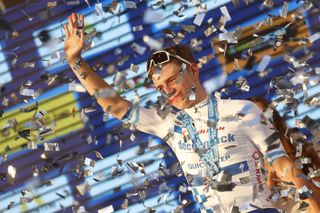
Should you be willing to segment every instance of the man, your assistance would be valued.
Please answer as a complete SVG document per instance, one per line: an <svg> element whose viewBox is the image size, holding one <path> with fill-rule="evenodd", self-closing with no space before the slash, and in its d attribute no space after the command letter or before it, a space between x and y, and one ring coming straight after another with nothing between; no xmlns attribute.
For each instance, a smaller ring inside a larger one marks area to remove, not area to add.
<svg viewBox="0 0 320 213"><path fill-rule="evenodd" d="M165 49L154 53L148 61L147 70L148 77L152 79L156 87L166 98L167 103L181 111L175 112L169 112L165 117L155 109L147 109L131 103L117 94L102 98L97 95L102 88L112 90L111 86L98 76L81 58L81 52L84 46L84 39L85 35L83 26L84 20L83 15L72 14L68 19L69 24L64 26L66 34L65 49L66 59L80 81L91 95L95 96L103 109L109 109L111 114L118 119L131 124L138 130L152 134L164 139L169 146L173 149L178 159L202 212L258 212L262 209L268 209L272 212L278 212L270 209L274 207L269 200L264 175L261 169L263 167L261 153L265 156L282 180L293 183L299 189L310 184L304 179L296 176L302 172L295 168L294 164L286 155L277 136L265 120L262 124L261 111L252 102L240 100L222 100L206 93L199 80L199 69L195 62L189 49L181 45ZM308 212L318 213L320 209L315 199L312 195L303 201L309 203ZM83 27L78 28L78 16Z"/></svg>

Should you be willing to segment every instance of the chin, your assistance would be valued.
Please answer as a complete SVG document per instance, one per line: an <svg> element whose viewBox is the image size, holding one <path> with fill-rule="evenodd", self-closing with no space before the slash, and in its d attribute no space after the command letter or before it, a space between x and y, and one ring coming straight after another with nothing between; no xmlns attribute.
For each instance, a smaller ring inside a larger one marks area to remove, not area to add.
<svg viewBox="0 0 320 213"><path fill-rule="evenodd" d="M173 105L173 106L180 110L182 110L186 108L188 108L186 102L183 100L181 100L177 102L171 105Z"/></svg>

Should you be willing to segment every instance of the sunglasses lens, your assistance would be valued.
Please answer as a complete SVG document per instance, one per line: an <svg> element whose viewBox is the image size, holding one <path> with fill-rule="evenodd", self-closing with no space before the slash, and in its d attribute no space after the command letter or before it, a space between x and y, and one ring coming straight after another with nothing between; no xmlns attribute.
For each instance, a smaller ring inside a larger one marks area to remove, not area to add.
<svg viewBox="0 0 320 213"><path fill-rule="evenodd" d="M168 56L169 55L164 52L159 52L155 54L152 56L153 61L154 59L155 64L161 64L165 62L169 61Z"/></svg>

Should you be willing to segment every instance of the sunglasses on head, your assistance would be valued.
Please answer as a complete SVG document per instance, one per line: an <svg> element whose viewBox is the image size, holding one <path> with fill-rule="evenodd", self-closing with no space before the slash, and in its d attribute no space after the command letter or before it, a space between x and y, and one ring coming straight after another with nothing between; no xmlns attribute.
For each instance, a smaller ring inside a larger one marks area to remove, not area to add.
<svg viewBox="0 0 320 213"><path fill-rule="evenodd" d="M164 50L159 50L161 51L154 52L151 57L148 61L148 65L147 76L148 77L152 67L157 65L161 65L170 61L171 58L169 57L173 57L189 65L193 64L192 63L181 57L175 54L173 54Z"/></svg>

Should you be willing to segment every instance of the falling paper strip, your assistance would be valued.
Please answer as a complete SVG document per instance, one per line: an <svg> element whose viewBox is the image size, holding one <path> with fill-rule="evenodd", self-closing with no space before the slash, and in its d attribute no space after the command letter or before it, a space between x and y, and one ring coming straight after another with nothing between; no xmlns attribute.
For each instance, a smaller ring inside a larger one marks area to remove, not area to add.
<svg viewBox="0 0 320 213"><path fill-rule="evenodd" d="M20 90L20 95L25 96L32 96L33 97L35 93L34 89L32 89L24 88Z"/></svg>
<svg viewBox="0 0 320 213"><path fill-rule="evenodd" d="M136 43L132 43L130 46L134 51L140 55L143 55L144 53L147 49L147 48Z"/></svg>
<svg viewBox="0 0 320 213"><path fill-rule="evenodd" d="M316 40L320 39L320 32L318 32L312 35L308 38L311 44L312 43L316 41Z"/></svg>
<svg viewBox="0 0 320 213"><path fill-rule="evenodd" d="M9 165L7 171L7 179L9 183L14 184L14 182L16 175L16 168L11 165Z"/></svg>
<svg viewBox="0 0 320 213"><path fill-rule="evenodd" d="M131 64L130 66L130 70L136 73L139 71L139 66L135 65L136 64Z"/></svg>
<svg viewBox="0 0 320 213"><path fill-rule="evenodd" d="M104 11L103 12L103 7L102 3L96 3L95 6L95 10L98 16L99 16L103 17Z"/></svg>
<svg viewBox="0 0 320 213"><path fill-rule="evenodd" d="M113 213L114 211L114 209L112 205L111 205L109 206L108 206L104 208L98 210L98 213Z"/></svg>
<svg viewBox="0 0 320 213"><path fill-rule="evenodd" d="M137 8L136 3L133 1L124 1L124 4L126 8L135 9Z"/></svg>
<svg viewBox="0 0 320 213"><path fill-rule="evenodd" d="M225 16L227 21L231 21L232 20L230 15L226 6L222 6L224 7L220 7L220 9L221 13Z"/></svg>
<svg viewBox="0 0 320 213"><path fill-rule="evenodd" d="M143 29L143 25L136 25L138 26L133 26L132 29L133 32L142 31Z"/></svg>
<svg viewBox="0 0 320 213"><path fill-rule="evenodd" d="M59 151L59 144L57 143L44 143L44 147L45 151Z"/></svg>
<svg viewBox="0 0 320 213"><path fill-rule="evenodd" d="M80 92L83 93L87 92L84 86L81 84L74 82L72 82L68 84L68 91L76 92Z"/></svg>
<svg viewBox="0 0 320 213"><path fill-rule="evenodd" d="M267 55L264 55L264 56L260 62L256 70L259 72L261 72L265 71L265 70L270 62L271 60L271 56Z"/></svg>
<svg viewBox="0 0 320 213"><path fill-rule="evenodd" d="M288 10L289 3L285 1L284 0L283 6L280 12L280 16L284 18L286 18Z"/></svg>
<svg viewBox="0 0 320 213"><path fill-rule="evenodd" d="M195 18L193 22L195 25L200 26L201 26L202 23L204 19L205 15L205 13L198 13Z"/></svg>
<svg viewBox="0 0 320 213"><path fill-rule="evenodd" d="M162 49L163 44L160 41L156 40L149 36L145 35L144 37L143 35L143 41L148 45L151 50L158 50Z"/></svg>
<svg viewBox="0 0 320 213"><path fill-rule="evenodd" d="M77 184L76 189L77 193L82 196L86 194L91 188L89 184L86 182L83 183L78 185Z"/></svg>

